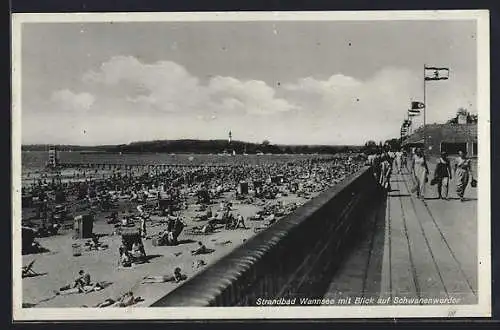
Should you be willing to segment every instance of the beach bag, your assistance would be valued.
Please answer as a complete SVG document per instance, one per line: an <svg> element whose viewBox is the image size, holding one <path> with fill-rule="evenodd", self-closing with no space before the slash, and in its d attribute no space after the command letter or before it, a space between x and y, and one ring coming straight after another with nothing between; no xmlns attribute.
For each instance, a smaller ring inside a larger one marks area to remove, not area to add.
<svg viewBox="0 0 500 330"><path fill-rule="evenodd" d="M473 179L471 181L471 187L476 188L477 186L477 180Z"/></svg>

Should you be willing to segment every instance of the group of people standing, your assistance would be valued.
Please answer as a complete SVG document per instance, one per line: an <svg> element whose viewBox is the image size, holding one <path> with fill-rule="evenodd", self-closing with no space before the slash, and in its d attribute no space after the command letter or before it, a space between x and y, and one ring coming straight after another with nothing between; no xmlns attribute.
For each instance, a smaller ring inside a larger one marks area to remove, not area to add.
<svg viewBox="0 0 500 330"><path fill-rule="evenodd" d="M391 151L386 150L384 151L379 151L368 156L368 164L372 166L375 179L380 185L383 189L387 191L391 191L390 178L392 174L394 169L397 173L401 173L402 159L403 159L401 150L396 153Z"/></svg>
<svg viewBox="0 0 500 330"><path fill-rule="evenodd" d="M421 148L416 148L408 155L404 149L395 152L388 150L378 152L368 156L368 162L373 168L375 178L382 188L387 191L391 191L390 182L390 178L393 172L401 175L405 169L409 170L414 182L412 190L418 198L423 200L425 196L426 186L429 180L429 170L427 158ZM477 182L474 178L471 167L471 161L467 156L466 151L459 151L453 171L450 160L446 152L442 152L436 164L430 185L436 185L439 199L448 200L450 181L455 178L457 195L463 202L466 188L470 182L472 187L476 186Z"/></svg>
<svg viewBox="0 0 500 330"><path fill-rule="evenodd" d="M439 199L449 200L449 186L451 179L455 178L457 196L463 203L466 188L470 182L473 188L477 183L473 176L471 162L465 151L458 151L458 157L454 165L454 170L452 170L451 163L446 152L442 152L436 164L433 177L430 183L432 185L436 185ZM422 149L417 148L413 155L410 169L415 181L414 191L419 199L423 200L425 196L425 190L429 175L429 171L426 157L423 153Z"/></svg>

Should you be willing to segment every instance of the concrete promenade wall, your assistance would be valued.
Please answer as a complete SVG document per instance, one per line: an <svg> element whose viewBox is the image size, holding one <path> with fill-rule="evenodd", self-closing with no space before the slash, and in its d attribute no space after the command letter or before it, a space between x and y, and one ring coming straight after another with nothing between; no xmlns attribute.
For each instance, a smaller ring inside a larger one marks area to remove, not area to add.
<svg viewBox="0 0 500 330"><path fill-rule="evenodd" d="M327 289L332 276L363 223L385 196L379 189L375 182L370 168L366 167L307 203L266 230L262 232L164 297L153 303L151 307L180 306L254 306L258 298L321 298Z"/></svg>

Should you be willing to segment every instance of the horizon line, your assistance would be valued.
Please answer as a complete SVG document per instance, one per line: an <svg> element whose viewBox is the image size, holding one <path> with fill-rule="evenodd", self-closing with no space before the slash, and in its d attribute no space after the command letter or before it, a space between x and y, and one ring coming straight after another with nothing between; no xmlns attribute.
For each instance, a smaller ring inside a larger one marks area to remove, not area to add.
<svg viewBox="0 0 500 330"><path fill-rule="evenodd" d="M79 144L51 143L22 143L20 147L35 146L60 146L83 147L97 147L118 146L122 146L140 143L164 142L179 141L197 141L201 142L220 141L227 141L227 139L195 139L186 138L182 139L173 139L157 140L137 141L127 142L129 143L95 144L89 145L83 144ZM315 143L311 144L307 143L299 144L301 143L294 143L290 144L282 143L270 143L268 144L278 146L357 146L364 145L364 143L351 143L327 144ZM263 142L251 142L239 140L232 140L231 143L244 143L248 144L261 145ZM372 141L379 142L374 140ZM383 142L387 140L381 141Z"/></svg>

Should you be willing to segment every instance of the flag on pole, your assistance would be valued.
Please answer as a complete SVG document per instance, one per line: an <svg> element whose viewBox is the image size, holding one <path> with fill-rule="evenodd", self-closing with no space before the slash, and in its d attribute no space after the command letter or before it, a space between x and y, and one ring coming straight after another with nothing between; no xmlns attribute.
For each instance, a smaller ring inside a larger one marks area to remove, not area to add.
<svg viewBox="0 0 500 330"><path fill-rule="evenodd" d="M417 110L425 108L425 106L423 102L413 101L411 103L411 109L413 110Z"/></svg>
<svg viewBox="0 0 500 330"><path fill-rule="evenodd" d="M425 81L436 80L445 80L449 79L449 68L439 67L425 67Z"/></svg>

